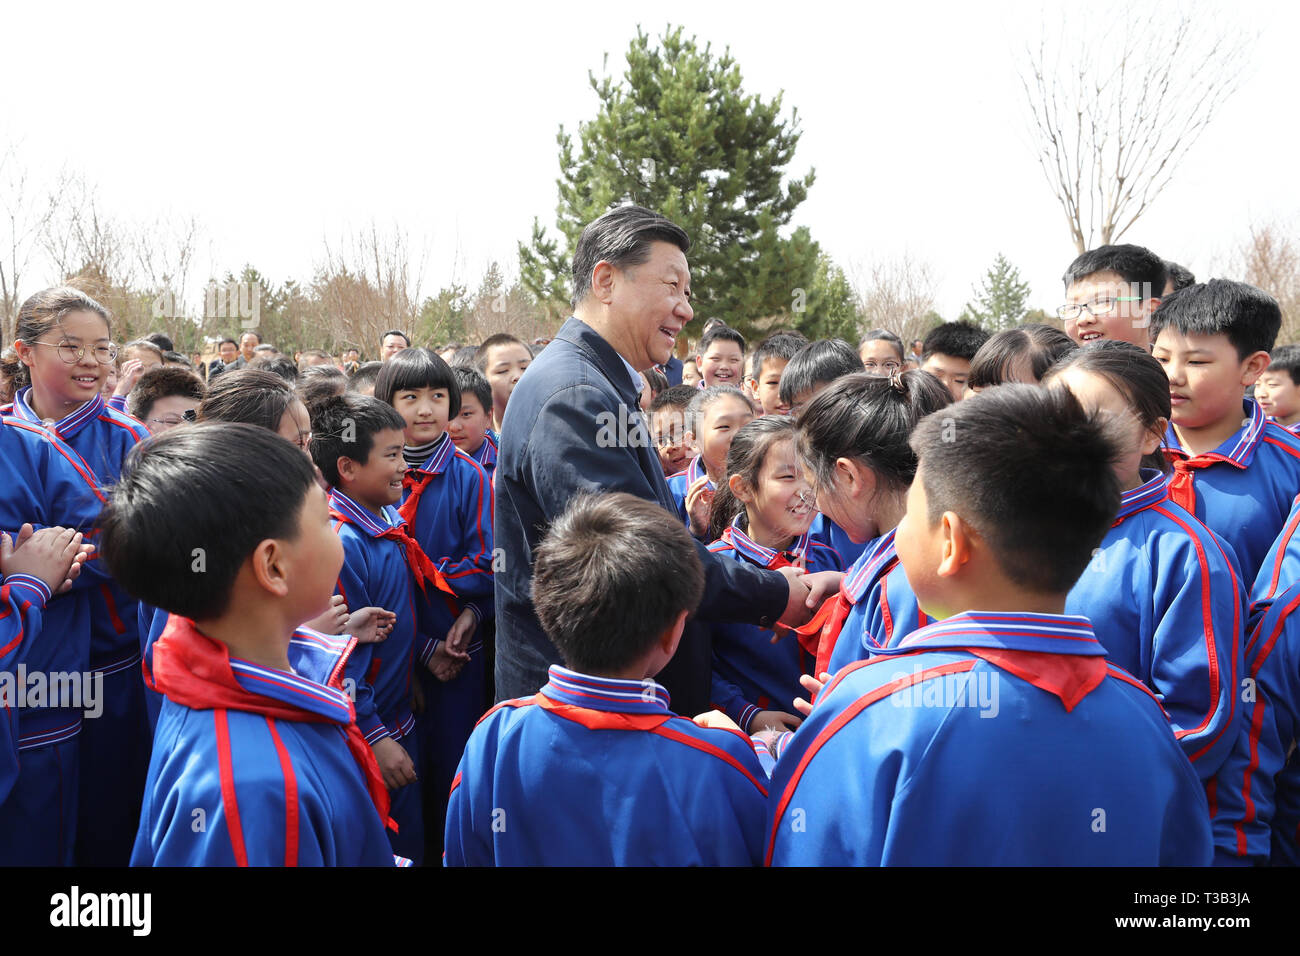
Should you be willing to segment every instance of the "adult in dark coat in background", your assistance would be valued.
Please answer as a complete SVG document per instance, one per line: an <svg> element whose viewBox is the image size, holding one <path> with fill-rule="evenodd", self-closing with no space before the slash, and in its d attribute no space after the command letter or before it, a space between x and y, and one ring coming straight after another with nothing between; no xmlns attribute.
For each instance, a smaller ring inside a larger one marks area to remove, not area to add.
<svg viewBox="0 0 1300 956"><path fill-rule="evenodd" d="M495 535L503 566L496 574L497 652L495 671L498 700L531 696L547 681L547 668L562 661L538 623L530 595L533 553L549 525L579 492L627 492L676 510L637 403L638 371L667 361L682 327L692 318L686 232L667 219L642 207L623 205L585 227L574 258L574 314L523 375L510 398L503 423L496 475ZM791 570L769 571L717 557L698 545L707 576L698 620L731 620L769 626L777 622L802 623L819 600L839 582ZM658 678L671 693L673 711L689 716L709 709L711 650L707 628L696 624L685 634L677 655Z"/></svg>

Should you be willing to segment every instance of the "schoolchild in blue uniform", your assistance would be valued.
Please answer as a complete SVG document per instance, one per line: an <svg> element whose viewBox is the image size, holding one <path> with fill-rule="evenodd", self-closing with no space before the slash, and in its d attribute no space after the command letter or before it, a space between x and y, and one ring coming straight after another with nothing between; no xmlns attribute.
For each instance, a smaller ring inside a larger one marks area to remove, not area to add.
<svg viewBox="0 0 1300 956"><path fill-rule="evenodd" d="M197 422L228 422L254 425L275 433L296 446L310 460L311 423L307 408L288 383L277 375L258 369L241 369L228 372L217 378L197 409ZM332 635L346 634L365 644L383 640L395 621L393 612L374 606L349 608L341 595L335 595L327 611L303 623L302 627ZM150 685L152 647L167 625L168 612L143 603L140 617L143 663L151 728L155 727L162 698Z"/></svg>
<svg viewBox="0 0 1300 956"><path fill-rule="evenodd" d="M798 629L799 640L817 657L816 673L830 672L869 655L877 647L892 644L924 622L894 549L894 530L901 516L917 462L908 440L918 420L951 404L949 393L934 377L916 370L889 377L872 376L864 372L842 377L816 395L799 417L799 453L814 489L819 510L865 549L848 570L837 595L828 601L807 625Z"/></svg>
<svg viewBox="0 0 1300 956"><path fill-rule="evenodd" d="M68 865L72 863L76 829L78 737L86 707L50 701L39 707L27 700L20 728L11 722L22 769L7 799L0 802L0 865ZM38 527L63 526L80 530L90 540L104 498L90 469L73 450L40 425L5 416L0 419L0 459L6 474L0 494L0 527L16 537L24 523ZM71 593L54 596L42 610L42 630L59 636L57 640L28 641L17 647L13 667L23 666L26 672L85 674L89 664L91 595L107 578L101 561L91 559L77 579Z"/></svg>
<svg viewBox="0 0 1300 956"><path fill-rule="evenodd" d="M1281 530L1300 484L1300 438L1266 418L1258 403L1241 395L1267 367L1282 318L1277 302L1270 295L1243 283L1217 279L1185 288L1166 297L1151 318L1152 353L1168 374L1173 415L1166 437L1166 454L1174 469L1170 482L1170 497L1231 544L1245 581L1254 581L1269 549Z"/></svg>
<svg viewBox="0 0 1300 956"><path fill-rule="evenodd" d="M144 424L105 404L101 391L115 354L107 309L83 293L70 289L50 289L32 296L20 309L15 346L29 373L31 385L18 391L7 414L34 423L43 423L81 457L103 489L115 483L127 451L150 434ZM140 670L140 645L135 601L114 582L107 579L89 591L92 625L89 670L101 684L103 714L83 725L76 861L81 865L125 865L130 853L130 822L137 816L148 756L149 729Z"/></svg>
<svg viewBox="0 0 1300 956"><path fill-rule="evenodd" d="M1281 530L1265 556L1251 591L1250 602L1253 624L1259 615L1265 612L1278 593L1300 580L1300 504L1300 494L1294 501Z"/></svg>
<svg viewBox="0 0 1300 956"><path fill-rule="evenodd" d="M171 430L133 452L101 518L102 559L130 592L173 615L152 653L154 684L164 695L132 859L133 865L392 865L393 856L384 831L389 799L372 753L360 733L342 678L354 641L300 628L298 624L328 607L343 557L343 545L331 529L327 501L305 456L265 430L249 425L218 423ZM203 566L195 565L194 547L202 548Z"/></svg>
<svg viewBox="0 0 1300 956"><path fill-rule="evenodd" d="M1250 691L1242 694L1244 730L1215 780L1215 863L1222 865L1272 864L1286 866L1300 865L1300 761L1295 754L1300 729L1300 584L1294 578L1290 586L1276 593L1261 608L1247 646L1245 687Z"/></svg>
<svg viewBox="0 0 1300 956"><path fill-rule="evenodd" d="M679 516L697 538L707 540L710 506L717 485L725 475L728 448L736 432L755 417L754 405L739 388L729 385L715 385L698 390L688 406L685 418L685 437L697 453L683 471L667 478L667 484L675 502Z"/></svg>
<svg viewBox="0 0 1300 956"><path fill-rule="evenodd" d="M848 343L840 339L814 341L804 346L791 357L782 370L778 392L780 405L797 418L819 393L843 376L864 372L861 358ZM848 532L822 513L815 521L810 533L813 540L833 546L849 566L862 556L868 542L855 540Z"/></svg>
<svg viewBox="0 0 1300 956"><path fill-rule="evenodd" d="M0 807L13 787L19 774L18 727L21 705L17 665L24 650L40 638L45 609L54 594L69 589L88 556L90 545L84 546L81 532L55 526L34 531L31 524L23 524L15 542L7 532L0 533L0 680L5 684L0 690ZM46 640L58 638L47 635Z"/></svg>
<svg viewBox="0 0 1300 956"><path fill-rule="evenodd" d="M1088 617L1110 660L1143 682L1161 702L1184 749L1201 779L1209 782L1227 758L1241 729L1238 689L1244 666L1245 589L1229 548L1193 516L1169 500L1164 463L1159 453L1170 410L1168 381L1159 364L1142 348L1123 341L1103 341L1075 352L1049 373L1045 385L1068 388L1088 408L1110 417L1122 454L1114 465L1123 493L1117 517L1066 601L1066 612Z"/></svg>
<svg viewBox="0 0 1300 956"><path fill-rule="evenodd" d="M350 605L383 607L396 613L396 624L383 644L360 645L352 654L345 674L355 692L357 723L374 753L390 794L392 817L400 828L392 838L394 852L419 864L423 858L424 835L421 790L412 755L418 757L412 701L414 648L417 625L416 594L434 587L452 593L431 562L410 536L395 506L400 500L406 466L402 456L405 423L392 407L371 397L350 395L328 399L313 406L313 458L332 489L329 498L331 520L344 546L344 561L337 589Z"/></svg>
<svg viewBox="0 0 1300 956"><path fill-rule="evenodd" d="M657 504L623 493L577 496L536 550L532 591L539 619L566 663L552 666L548 683L534 697L507 701L494 708L475 728L457 770L446 817L446 865L754 865L761 855L766 798L765 775L751 740L737 731L706 728L670 712L667 692L653 679L675 652L687 617L699 603L704 581L700 560L685 528Z"/></svg>
<svg viewBox="0 0 1300 956"><path fill-rule="evenodd" d="M499 445L499 436L492 428L493 391L486 378L473 368L458 366L451 368L461 395L460 413L449 419L447 430L456 448L473 458L484 471L490 483L494 475Z"/></svg>
<svg viewBox="0 0 1300 956"><path fill-rule="evenodd" d="M1295 433L1300 427L1300 345L1284 345L1271 350L1270 362L1256 383L1253 394L1256 401L1269 419Z"/></svg>
<svg viewBox="0 0 1300 956"><path fill-rule="evenodd" d="M393 406L406 423L404 456L408 469L403 480L403 497L399 512L412 535L454 592L454 596L431 588L417 599L420 620L416 645L418 684L425 704L415 727L421 751L415 765L424 789L425 858L434 860L440 855L446 799L458 759L475 724L487 708L488 692L486 660L479 623L493 611L493 488L481 466L454 445L446 430L448 421L460 413L460 391L451 370L441 358L427 349L414 348L401 351L386 362L375 385L375 397Z"/></svg>
<svg viewBox="0 0 1300 956"><path fill-rule="evenodd" d="M726 480L720 485L711 505L710 551L765 569L797 566L809 571L843 571L842 559L830 546L809 541L808 529L815 514L814 497L795 452L796 426L790 417L772 415L757 418L737 431L728 452ZM718 622L711 626L713 662L712 703L747 733L773 725L796 727L800 720L792 711L794 698L804 695L799 676L813 673L814 658L796 640L771 641L772 633L757 626L731 622Z"/></svg>
<svg viewBox="0 0 1300 956"><path fill-rule="evenodd" d="M920 423L912 439L920 461L897 536L899 554L921 604L937 622L914 632L892 647L841 671L818 696L808 717L786 746L773 773L767 862L774 865L1206 865L1213 854L1205 792L1155 698L1141 683L1108 661L1086 618L1064 613L1067 594L1111 524L1120 501L1119 483L1109 463L1116 451L1101 425L1066 391L1010 383L984 392Z"/></svg>

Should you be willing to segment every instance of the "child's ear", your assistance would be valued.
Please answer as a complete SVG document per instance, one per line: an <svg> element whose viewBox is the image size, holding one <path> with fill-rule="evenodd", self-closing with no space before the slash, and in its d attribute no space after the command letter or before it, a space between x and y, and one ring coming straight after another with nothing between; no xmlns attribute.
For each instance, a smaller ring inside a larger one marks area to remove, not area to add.
<svg viewBox="0 0 1300 956"><path fill-rule="evenodd" d="M1242 386L1253 385L1268 367L1271 361L1270 352L1260 350L1254 353L1247 358L1242 366Z"/></svg>
<svg viewBox="0 0 1300 956"><path fill-rule="evenodd" d="M941 560L936 572L940 577L953 577L969 561L973 546L973 529L956 513L949 511L943 514L940 519L941 549Z"/></svg>
<svg viewBox="0 0 1300 956"><path fill-rule="evenodd" d="M1142 455L1149 455L1154 453L1162 446L1168 426L1168 419L1162 417L1157 419L1155 423L1144 433L1141 446Z"/></svg>
<svg viewBox="0 0 1300 956"><path fill-rule="evenodd" d="M248 560L250 569L258 586L272 595L279 598L287 597L289 591L289 584L286 573L285 562L285 554L281 542L276 539L265 539L259 543Z"/></svg>
<svg viewBox="0 0 1300 956"><path fill-rule="evenodd" d="M355 478L360 466L355 460L345 456L340 456L336 461L336 466L339 476L339 483L341 486L346 483L350 484Z"/></svg>
<svg viewBox="0 0 1300 956"><path fill-rule="evenodd" d="M733 495L744 504L752 504L753 494L748 484L742 476L738 474L732 474L727 480L728 486Z"/></svg>
<svg viewBox="0 0 1300 956"><path fill-rule="evenodd" d="M669 658L675 655L684 631L684 625L690 613L682 609L669 627L660 638L660 650Z"/></svg>
<svg viewBox="0 0 1300 956"><path fill-rule="evenodd" d="M854 460L841 457L836 460L834 468L838 486L851 498L869 501L875 490L874 472Z"/></svg>

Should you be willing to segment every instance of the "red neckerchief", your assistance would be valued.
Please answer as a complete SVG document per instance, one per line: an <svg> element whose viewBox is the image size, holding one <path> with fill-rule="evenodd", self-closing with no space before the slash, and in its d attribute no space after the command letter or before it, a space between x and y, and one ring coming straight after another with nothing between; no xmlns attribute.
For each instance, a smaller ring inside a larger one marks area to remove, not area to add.
<svg viewBox="0 0 1300 956"><path fill-rule="evenodd" d="M427 595L426 581L433 584L439 590L454 597L455 594L437 567L407 530L407 523L397 526L387 528L379 534L378 538L396 541L403 547L407 564L422 592ZM348 515L330 508L330 516L344 523L355 524Z"/></svg>
<svg viewBox="0 0 1300 956"><path fill-rule="evenodd" d="M418 478L412 476L410 469L403 476L403 485L408 489L408 497L401 504L398 509L399 513L404 521L409 525L414 525L420 498L435 475L421 472Z"/></svg>
<svg viewBox="0 0 1300 956"><path fill-rule="evenodd" d="M802 648L816 658L815 668L813 676L819 678L828 669L830 657L843 626L854 606L841 586L835 597L827 599L809 622L798 628L793 629Z"/></svg>
<svg viewBox="0 0 1300 956"><path fill-rule="evenodd" d="M1089 693L1102 683L1107 673L1106 657L1031 652L1019 650L980 648L966 648L969 652L1058 697L1068 713Z"/></svg>
<svg viewBox="0 0 1300 956"><path fill-rule="evenodd" d="M172 613L163 633L153 647L152 676L153 688L178 704L195 710L220 709L241 711L281 720L315 723L334 723L330 718L279 700L247 691L237 681L231 668L228 647L201 634L191 620ZM346 728L347 746L360 771L368 792L385 826L397 831L397 825L390 817L390 798L372 750L356 723L354 708L349 698L350 721ZM341 667L328 686L343 691Z"/></svg>
<svg viewBox="0 0 1300 956"><path fill-rule="evenodd" d="M1196 495L1194 485L1194 471L1231 460L1221 456L1200 456L1181 458L1175 456L1166 449L1166 456L1175 471L1169 482L1169 494L1171 499L1190 513L1195 514Z"/></svg>

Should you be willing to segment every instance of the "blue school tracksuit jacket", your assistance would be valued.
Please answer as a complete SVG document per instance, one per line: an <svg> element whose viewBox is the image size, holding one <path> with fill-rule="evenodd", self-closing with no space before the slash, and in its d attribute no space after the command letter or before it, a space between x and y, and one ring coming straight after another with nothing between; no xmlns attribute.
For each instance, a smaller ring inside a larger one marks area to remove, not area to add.
<svg viewBox="0 0 1300 956"><path fill-rule="evenodd" d="M1170 498L1198 518L1232 547L1244 580L1253 583L1270 548L1281 531L1300 486L1300 438L1275 423L1267 422L1258 404L1247 398L1243 403L1246 425L1212 452L1191 457L1180 446L1172 423L1167 430L1165 454L1175 470L1169 479Z"/></svg>
<svg viewBox="0 0 1300 956"><path fill-rule="evenodd" d="M1216 863L1226 865L1270 862L1275 865L1300 866L1300 760L1295 749L1300 734L1300 593L1300 581L1273 595L1253 628L1246 650L1247 685L1242 694L1244 732L1214 782L1218 812L1214 818Z"/></svg>
<svg viewBox="0 0 1300 956"><path fill-rule="evenodd" d="M149 725L142 677L136 601L110 579L90 591L91 611L90 671L102 675L103 714L83 727L76 862L84 866L124 866L131 852L130 825L138 816L150 745ZM52 426L52 430L76 451L93 472L106 494L118 480L124 458L134 445L150 436L146 425L107 404L97 396ZM36 423L40 419L27 405L30 387L16 394L13 406L14 415Z"/></svg>
<svg viewBox="0 0 1300 956"><path fill-rule="evenodd" d="M477 451L470 456L483 470L489 482L493 480L498 455L499 443L499 435L491 429L486 429L484 440Z"/></svg>
<svg viewBox="0 0 1300 956"><path fill-rule="evenodd" d="M812 541L832 547L840 556L846 568L858 560L872 542L866 542L861 544L855 543L841 527L823 514L818 512L809 530L809 536Z"/></svg>
<svg viewBox="0 0 1300 956"><path fill-rule="evenodd" d="M1279 534L1270 547L1254 581L1250 596L1250 602L1253 618L1266 610L1278 593L1300 581L1300 527L1300 495L1297 495Z"/></svg>
<svg viewBox="0 0 1300 956"><path fill-rule="evenodd" d="M328 497L333 526L344 546L344 560L337 587L350 608L381 607L396 613L396 621L390 634L383 642L357 645L346 666L345 686L354 696L357 723L368 745L388 736L405 748L414 763L419 757L411 705L416 623L415 588L403 544L380 536L389 528L401 528L403 521L393 506L384 509L382 521L336 488ZM400 828L391 838L394 852L420 863L423 856L423 840L421 786L418 780L390 793L391 815Z"/></svg>
<svg viewBox="0 0 1300 956"><path fill-rule="evenodd" d="M44 608L51 598L51 590L41 579L22 573L12 573L0 579L0 682L0 744L0 806L17 780L19 770L18 739L18 720L20 705L24 701L19 697L17 664L26 645L39 638Z"/></svg>
<svg viewBox="0 0 1300 956"><path fill-rule="evenodd" d="M750 624L731 622L719 622L712 625L713 669L711 703L749 733L753 716L764 710L776 710L794 714L793 699L806 697L806 692L799 683L800 675L813 673L815 659L795 640L786 638L773 645L771 632ZM710 551L760 568L775 569L789 565L804 566L808 572L843 571L842 559L831 547L811 541L807 533L796 539L788 551L779 552L755 543L739 526L739 517L720 539L709 546Z"/></svg>
<svg viewBox="0 0 1300 956"><path fill-rule="evenodd" d="M816 651L818 671L834 674L847 665L867 658L879 648L893 646L913 631L932 622L919 608L894 547L895 532L891 530L868 544L861 555L848 570L836 597L825 603L811 622L799 630L807 647Z"/></svg>
<svg viewBox="0 0 1300 956"><path fill-rule="evenodd" d="M18 716L17 743L22 769L0 806L0 865L71 865L77 830L78 740L83 724L83 711L93 704L103 707L103 683L94 703L85 696L96 691L93 681L80 680L83 707L50 705L54 703L76 704L74 699L35 705L29 698ZM93 544L93 529L104 500L95 476L79 455L45 428L20 417L0 417L0 465L5 479L0 484L0 527L15 539L23 522L40 528L57 525L81 530ZM71 592L52 598L42 613L42 638L25 641L18 649L12 668L23 667L26 674L83 676L88 670L91 638L91 596L107 579L101 562L93 556L83 567Z"/></svg>
<svg viewBox="0 0 1300 956"><path fill-rule="evenodd" d="M1244 588L1229 548L1215 534L1168 498L1164 475L1152 470L1143 472L1144 484L1124 493L1115 522L1067 598L1066 613L1087 616L1109 660L1143 682L1160 701L1173 726L1174 733L1202 780L1210 781L1229 754L1242 727L1238 692L1244 669L1244 632L1246 617Z"/></svg>
<svg viewBox="0 0 1300 956"><path fill-rule="evenodd" d="M298 628L288 646L291 674L230 657L224 646L201 635L190 620L174 615L154 650L154 679L166 697L160 717L131 864L137 866L393 866L394 861L376 798L387 804L372 755L353 724L353 706L340 681L355 641Z"/></svg>
<svg viewBox="0 0 1300 956"><path fill-rule="evenodd" d="M819 696L809 716L790 740L772 772L767 864L780 865L1207 865L1213 853L1205 791L1173 734L1158 702L1142 684L1106 660L1086 618L1065 615L965 612L912 633L895 646L841 671Z"/></svg>
<svg viewBox="0 0 1300 956"><path fill-rule="evenodd" d="M415 722L420 751L415 763L424 790L427 855L438 852L447 795L459 758L473 727L488 705L488 680L481 622L494 616L493 554L493 487L483 470L472 458L457 449L445 433L423 465L405 472L400 513L410 527L411 533L456 594L454 599L429 587L427 596L417 596L417 673L426 706ZM426 666L462 608L471 607L480 623L468 646L471 659L456 678L444 683L437 680Z"/></svg>
<svg viewBox="0 0 1300 956"><path fill-rule="evenodd" d="M703 728L670 712L667 692L653 680L616 680L581 674L556 665L550 668L550 680L535 697L499 703L475 728L456 773L446 822L445 865L618 866L755 865L761 857L767 782L752 741L733 731Z"/></svg>

